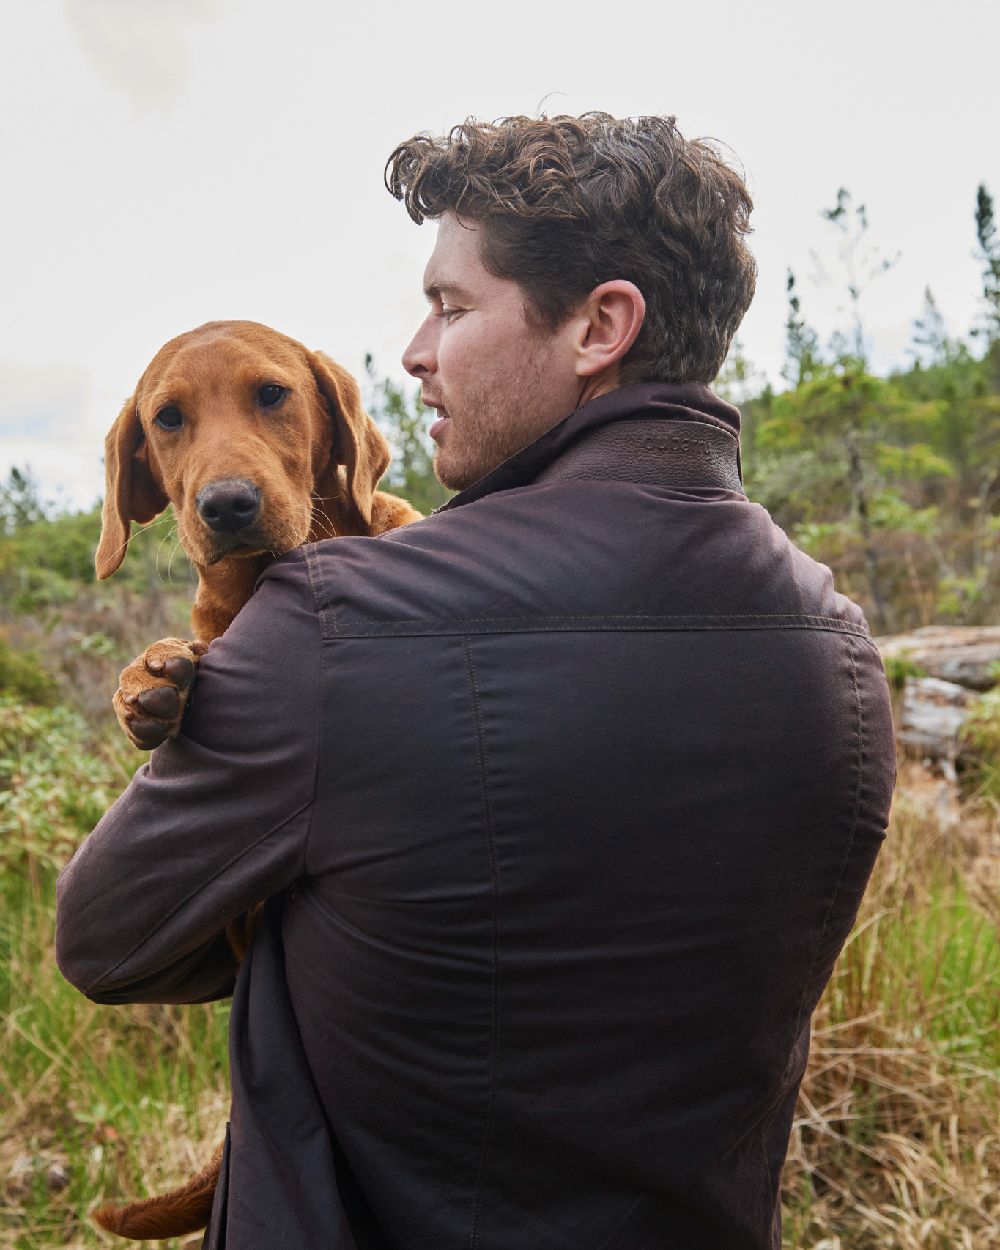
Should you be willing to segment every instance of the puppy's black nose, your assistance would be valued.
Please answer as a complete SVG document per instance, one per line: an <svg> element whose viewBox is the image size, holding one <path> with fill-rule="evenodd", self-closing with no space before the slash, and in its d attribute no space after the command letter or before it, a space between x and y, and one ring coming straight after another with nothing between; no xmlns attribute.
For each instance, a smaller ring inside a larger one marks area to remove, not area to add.
<svg viewBox="0 0 1000 1250"><path fill-rule="evenodd" d="M209 528L215 531L233 533L249 526L257 516L260 506L260 490L249 482L239 479L225 479L208 484L197 494L196 501L198 513Z"/></svg>

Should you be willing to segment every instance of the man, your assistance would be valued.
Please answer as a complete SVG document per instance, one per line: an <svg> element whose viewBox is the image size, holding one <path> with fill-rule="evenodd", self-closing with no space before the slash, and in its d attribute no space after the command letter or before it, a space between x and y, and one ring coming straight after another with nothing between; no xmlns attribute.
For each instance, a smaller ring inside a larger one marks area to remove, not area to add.
<svg viewBox="0 0 1000 1250"><path fill-rule="evenodd" d="M258 898L270 898L263 928L238 976L232 1026L233 1111L227 1165L209 1236L212 1246L426 1250L775 1250L780 1244L779 1181L815 1005L850 927L885 829L895 768L886 680L861 614L741 491L737 411L709 390L752 294L755 267L743 241L751 202L741 181L706 144L684 141L670 119L592 116L463 125L441 140L418 135L390 157L387 182L416 220L438 219L438 239L424 278L430 309L403 358L433 408L439 477L461 492L431 518L378 539L341 539L295 550L268 569L254 598L204 661L183 737L158 749L61 878L59 953L66 974L97 1000L197 1001L230 992L234 974L221 926Z"/></svg>

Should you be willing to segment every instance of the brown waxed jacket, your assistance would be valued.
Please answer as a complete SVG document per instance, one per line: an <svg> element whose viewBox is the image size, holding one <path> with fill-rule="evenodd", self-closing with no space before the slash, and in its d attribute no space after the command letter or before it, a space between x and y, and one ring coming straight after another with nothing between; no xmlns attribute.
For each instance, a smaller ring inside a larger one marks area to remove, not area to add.
<svg viewBox="0 0 1000 1250"><path fill-rule="evenodd" d="M206 1246L257 1250L778 1250L779 1183L814 1007L849 930L885 830L895 769L887 683L861 613L739 488L736 412L701 384L646 383L593 400L428 519L378 538L342 538L294 550L265 571L254 597L203 661L182 737L157 749L60 877L57 946L63 972L95 1001L202 1001L235 992L231 1031L233 1101L227 1156ZM264 926L237 976L221 931L227 920L267 897Z"/></svg>

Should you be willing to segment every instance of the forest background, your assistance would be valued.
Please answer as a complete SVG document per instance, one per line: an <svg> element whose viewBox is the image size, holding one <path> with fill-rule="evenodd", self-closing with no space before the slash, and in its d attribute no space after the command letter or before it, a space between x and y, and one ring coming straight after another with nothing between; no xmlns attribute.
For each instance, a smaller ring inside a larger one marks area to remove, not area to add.
<svg viewBox="0 0 1000 1250"><path fill-rule="evenodd" d="M101 1244L85 1215L97 1198L169 1187L204 1163L226 1117L226 1006L109 1008L92 1005L61 981L51 956L55 874L144 758L121 740L108 706L120 667L155 637L184 633L193 581L168 514L137 535L122 570L110 584L95 584L92 564L100 511L60 511L25 466L0 485L0 1244L24 1250ZM797 1250L982 1250L1000 1243L1000 908L995 887L1000 843L1000 690L982 692L966 724L957 819L941 817L942 780L904 759L890 834L860 916L821 1006L784 1180L785 1246ZM843 324L826 343L811 329L797 276L788 273L784 388L763 384L737 342L715 389L742 407L746 489L806 551L833 568L838 588L863 604L874 633L883 635L935 624L974 625L1000 623L1000 238L991 191L981 185L970 198L969 239L982 275L979 315L964 337L949 337L930 289L917 315L906 365L878 377L867 363L865 297L897 259L875 243L865 206L843 189L819 217L834 250L824 278L843 295ZM433 476L425 417L415 396L369 366L367 404L391 440L395 457L384 484L427 512L446 497ZM904 658L888 665L894 689L917 670Z"/></svg>

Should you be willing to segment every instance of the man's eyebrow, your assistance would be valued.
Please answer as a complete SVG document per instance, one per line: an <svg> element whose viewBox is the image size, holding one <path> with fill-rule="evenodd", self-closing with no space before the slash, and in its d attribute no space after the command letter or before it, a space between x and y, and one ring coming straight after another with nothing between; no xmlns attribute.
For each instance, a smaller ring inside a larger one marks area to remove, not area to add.
<svg viewBox="0 0 1000 1250"><path fill-rule="evenodd" d="M470 294L466 289L455 283L446 281L435 281L424 284L424 294L428 300L449 296L460 299L468 299Z"/></svg>

